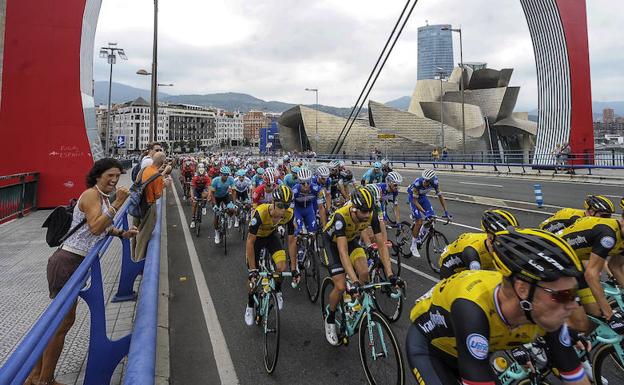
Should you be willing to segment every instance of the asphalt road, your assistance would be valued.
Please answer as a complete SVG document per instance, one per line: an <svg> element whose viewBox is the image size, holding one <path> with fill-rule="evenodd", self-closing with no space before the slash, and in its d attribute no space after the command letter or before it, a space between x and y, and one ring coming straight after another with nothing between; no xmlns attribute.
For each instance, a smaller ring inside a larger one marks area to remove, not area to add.
<svg viewBox="0 0 624 385"><path fill-rule="evenodd" d="M285 283L284 288L285 306L281 313L281 340L279 362L276 370L271 376L265 373L262 361L262 336L259 327L246 327L243 317L245 307L247 274L244 259L243 243L234 228L230 230L228 241L228 254L224 256L222 247L214 244L214 233L211 225L212 213L204 217L201 237L192 236L192 247L196 250L225 341L239 384L365 384L355 338L348 346L332 347L325 340L320 305L310 303L304 290L295 290ZM167 192L167 219L170 291L170 359L172 384L219 383L220 379L213 352L223 347L212 347L201 308L203 299L199 297L182 228L188 225L190 218L190 205L182 203L186 221L180 217L172 189ZM449 211L454 215L454 223L437 227L452 241L462 233L478 230L481 211L501 205L515 214L522 226L535 226L557 208L536 209L531 184L523 179L519 181L501 177L473 176L440 173L442 190L447 193L463 194L473 198L473 202L448 200ZM415 299L426 292L435 282L417 272L433 275L424 257L405 260L401 276L407 283L407 300L401 319L391 325L402 349L409 324L409 311ZM541 182L547 202L554 206L581 206L584 196L589 193L601 193L616 196L622 195L622 188L587 184ZM406 185L421 172L402 170ZM409 219L408 207L404 203L400 205L402 218ZM436 198L432 198L433 207L439 212L440 208ZM407 383L416 383L406 371ZM176 182L177 193L181 197L181 189ZM406 194L401 194L401 200L406 201ZM496 198L487 200L480 197Z"/></svg>

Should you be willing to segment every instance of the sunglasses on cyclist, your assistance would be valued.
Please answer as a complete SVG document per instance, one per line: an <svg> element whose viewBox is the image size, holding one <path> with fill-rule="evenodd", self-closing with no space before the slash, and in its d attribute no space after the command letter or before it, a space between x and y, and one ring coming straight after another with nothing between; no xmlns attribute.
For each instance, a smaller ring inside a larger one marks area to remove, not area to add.
<svg viewBox="0 0 624 385"><path fill-rule="evenodd" d="M358 209L359 212L363 214L369 214L373 211L372 210L368 210Z"/></svg>
<svg viewBox="0 0 624 385"><path fill-rule="evenodd" d="M565 304L572 302L579 302L578 292L577 294L578 288L557 291L540 285L534 284L538 287L547 292L553 301L558 303Z"/></svg>
<svg viewBox="0 0 624 385"><path fill-rule="evenodd" d="M290 207L290 204L282 202L275 202L275 206L280 209L286 209Z"/></svg>

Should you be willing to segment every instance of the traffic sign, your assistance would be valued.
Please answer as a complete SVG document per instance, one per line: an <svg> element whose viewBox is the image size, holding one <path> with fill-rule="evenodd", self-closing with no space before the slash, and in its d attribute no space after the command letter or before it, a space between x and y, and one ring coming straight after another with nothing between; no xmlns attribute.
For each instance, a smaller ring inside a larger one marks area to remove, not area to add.
<svg viewBox="0 0 624 385"><path fill-rule="evenodd" d="M121 148L124 147L125 147L125 136L117 136L117 147Z"/></svg>
<svg viewBox="0 0 624 385"><path fill-rule="evenodd" d="M377 135L378 139L392 139L396 137L396 135L394 134L379 134Z"/></svg>

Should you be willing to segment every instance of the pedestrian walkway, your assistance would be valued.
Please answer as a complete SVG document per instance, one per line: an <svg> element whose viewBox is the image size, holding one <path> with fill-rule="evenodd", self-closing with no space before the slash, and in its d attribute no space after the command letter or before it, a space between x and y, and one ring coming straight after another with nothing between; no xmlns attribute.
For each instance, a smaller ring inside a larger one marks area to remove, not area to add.
<svg viewBox="0 0 624 385"><path fill-rule="evenodd" d="M50 302L48 291L46 275L47 260L54 250L45 243L45 229L40 227L50 211L35 211L26 217L0 225L0 303L0 366L4 364L23 337L34 324ZM122 252L120 240L115 239L101 259L106 315L107 331L110 338L117 339L131 332L135 314L136 301L116 303L110 302L118 286ZM64 349L57 367L57 381L66 384L81 384L86 364L90 326L90 318L88 308L84 301L79 300L75 324L67 336ZM124 358L112 377L111 384L121 384L126 359ZM140 278L135 283L135 290L139 290Z"/></svg>

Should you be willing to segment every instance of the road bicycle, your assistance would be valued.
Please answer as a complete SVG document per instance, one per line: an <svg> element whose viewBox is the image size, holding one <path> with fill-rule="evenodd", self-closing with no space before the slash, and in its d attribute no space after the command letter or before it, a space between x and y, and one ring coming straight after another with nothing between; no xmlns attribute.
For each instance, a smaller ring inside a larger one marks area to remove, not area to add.
<svg viewBox="0 0 624 385"><path fill-rule="evenodd" d="M260 252L259 265L259 279L256 281L254 289L254 308L256 316L255 321L258 326L261 326L263 335L263 359L266 372L270 374L274 371L278 361L280 338L280 312L277 301L276 292L276 280L286 277L292 277L291 272L276 272L272 263L266 261L269 259L267 249L263 248Z"/></svg>
<svg viewBox="0 0 624 385"><path fill-rule="evenodd" d="M247 201L240 201L236 203L238 208L237 211L237 216L239 225L238 229L242 240L246 239L248 228L247 224L248 224L251 218L251 203Z"/></svg>
<svg viewBox="0 0 624 385"><path fill-rule="evenodd" d="M439 262L441 254L449 243L448 238L441 232L434 227L437 220L443 220L443 224L446 225L451 222L449 217L444 217L430 216L425 219L419 233L419 237L421 241L419 248L423 245L425 246L426 256L430 267L435 273L439 274L440 270Z"/></svg>
<svg viewBox="0 0 624 385"><path fill-rule="evenodd" d="M369 384L405 384L404 363L398 343L388 321L376 308L374 301L374 292L391 283L386 282L375 282L360 287L357 291L347 290L341 299L336 309L335 316L336 327L340 343L346 346L349 342L349 338L358 333L359 349L361 363ZM323 282L321 292L321 303L323 322L329 311L329 296L334 286L331 277L326 277ZM352 295L359 295L360 299L353 300ZM402 293L396 293L395 296L402 296Z"/></svg>
<svg viewBox="0 0 624 385"><path fill-rule="evenodd" d="M320 290L320 276L318 238L317 233L308 233L304 226L297 236L298 265L305 283L306 291L309 299L312 303L316 303Z"/></svg>
<svg viewBox="0 0 624 385"><path fill-rule="evenodd" d="M223 246L224 250L224 254L228 255L227 254L227 234L229 215L228 215L226 206L222 202L221 205L215 208L215 212L214 213L217 217L217 222L218 226L216 230L219 233L221 245Z"/></svg>
<svg viewBox="0 0 624 385"><path fill-rule="evenodd" d="M400 317L403 307L403 303L405 299L405 288L398 290L391 287L393 286L383 285L374 292L373 299L377 309L381 313L392 323L397 321ZM368 258L369 275L371 283L380 283L389 282L383 265L381 259L377 244L373 243L370 247L365 250ZM392 242L386 242L385 247L393 247Z"/></svg>
<svg viewBox="0 0 624 385"><path fill-rule="evenodd" d="M193 220L195 223L195 233L198 238L200 234L200 232L202 219L206 205L206 199L200 199L197 203L194 218L193 216Z"/></svg>

